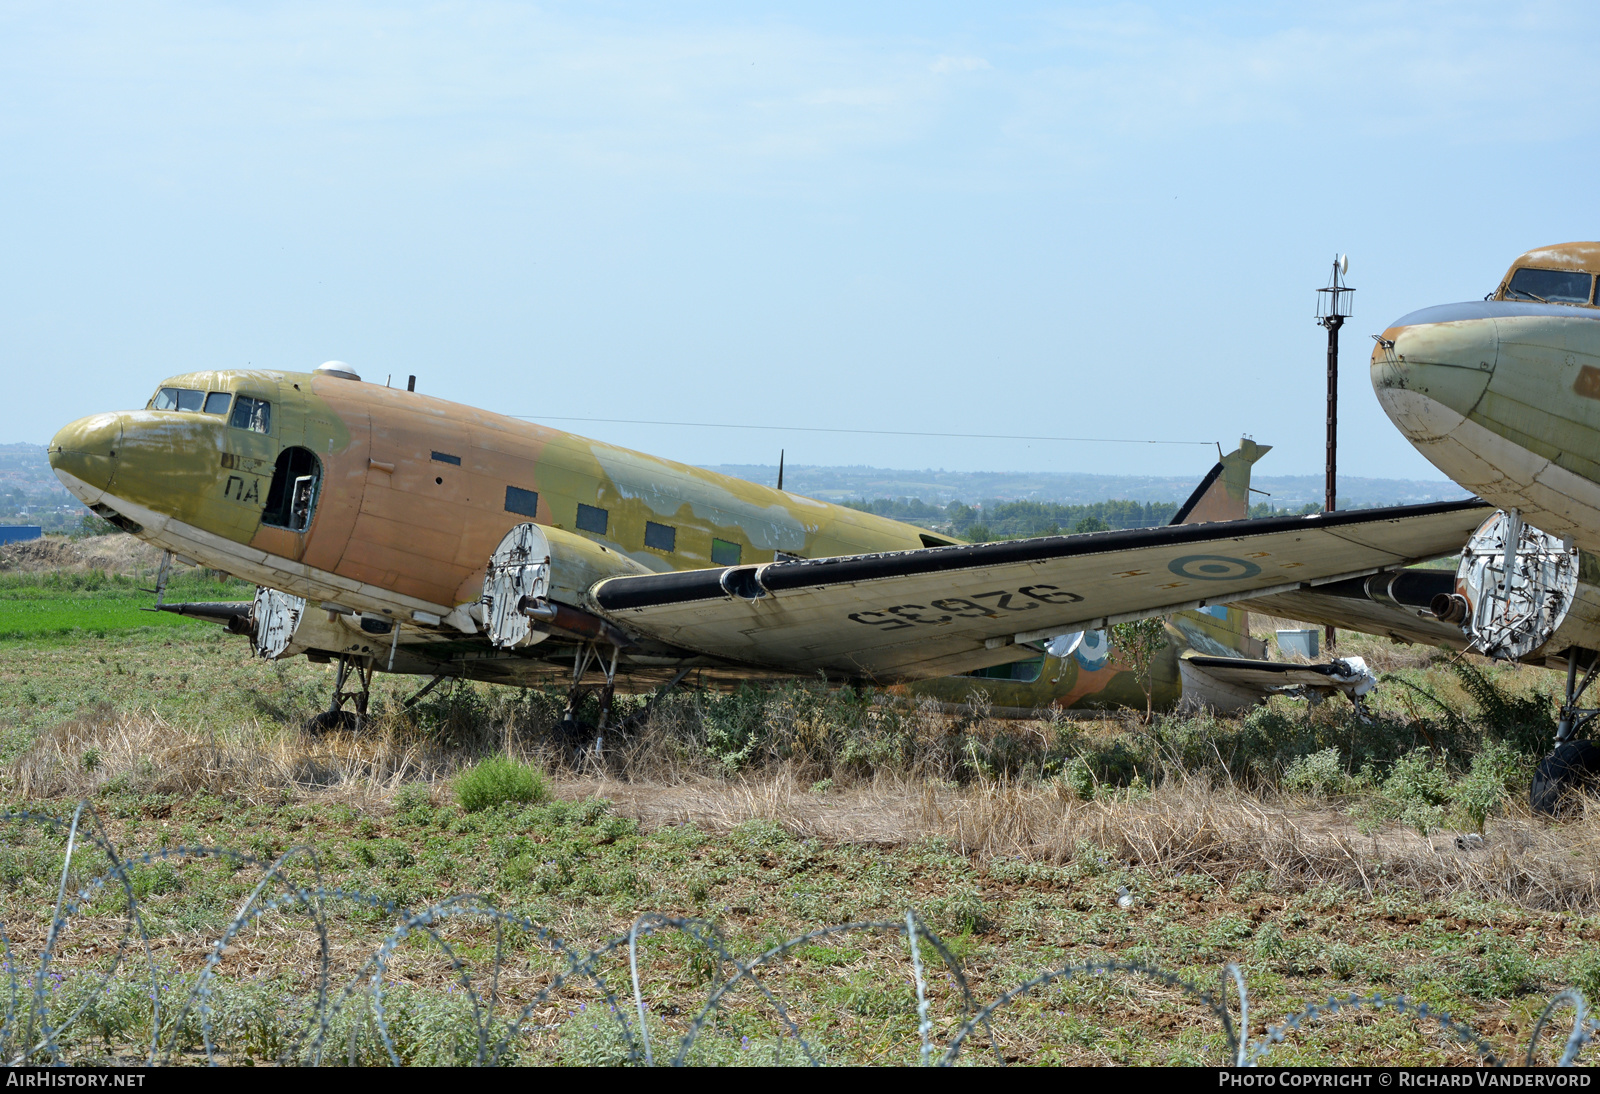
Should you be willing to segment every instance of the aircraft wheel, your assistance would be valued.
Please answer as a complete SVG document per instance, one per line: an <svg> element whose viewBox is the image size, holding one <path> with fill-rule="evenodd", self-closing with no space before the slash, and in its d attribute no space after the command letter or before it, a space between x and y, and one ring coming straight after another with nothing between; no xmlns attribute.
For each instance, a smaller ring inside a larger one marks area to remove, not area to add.
<svg viewBox="0 0 1600 1094"><path fill-rule="evenodd" d="M1560 743L1551 754L1541 761L1534 775L1530 791L1530 803L1535 813L1555 816L1574 807L1568 794L1592 788L1600 774L1600 747L1588 740L1572 740Z"/></svg>
<svg viewBox="0 0 1600 1094"><path fill-rule="evenodd" d="M358 719L356 712L347 710L324 711L308 719L305 724L305 730L314 734L348 731L353 732L357 729Z"/></svg>

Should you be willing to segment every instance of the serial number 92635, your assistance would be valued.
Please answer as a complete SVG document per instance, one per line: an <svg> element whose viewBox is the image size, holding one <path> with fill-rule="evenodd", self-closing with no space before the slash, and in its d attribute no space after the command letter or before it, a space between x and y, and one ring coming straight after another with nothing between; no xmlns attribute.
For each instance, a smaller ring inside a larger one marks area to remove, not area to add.
<svg viewBox="0 0 1600 1094"><path fill-rule="evenodd" d="M933 600L926 604L904 604L876 611L853 613L847 618L862 624L888 630L904 629L917 624L930 625L946 625L958 618L1001 618L1001 613L1033 610L1044 604L1068 604L1082 601L1082 597L1053 585L1039 584L1020 588L1014 592L1006 590L981 593L972 596Z"/></svg>

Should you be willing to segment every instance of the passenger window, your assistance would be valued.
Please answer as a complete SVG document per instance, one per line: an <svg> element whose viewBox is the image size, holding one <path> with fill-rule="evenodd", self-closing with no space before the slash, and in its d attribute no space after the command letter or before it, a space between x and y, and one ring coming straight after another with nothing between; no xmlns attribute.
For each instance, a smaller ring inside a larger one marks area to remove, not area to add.
<svg viewBox="0 0 1600 1094"><path fill-rule="evenodd" d="M504 505L505 511L528 517L532 519L537 517L537 513L539 496L537 492L523 489L507 485Z"/></svg>
<svg viewBox="0 0 1600 1094"><path fill-rule="evenodd" d="M262 517L263 523L299 532L307 530L314 513L320 479L320 464L315 454L303 447L287 447L278 457Z"/></svg>
<svg viewBox="0 0 1600 1094"><path fill-rule="evenodd" d="M1591 275L1585 272L1523 268L1515 271L1506 289L1505 298L1513 300L1530 300L1547 303L1586 304L1591 300Z"/></svg>
<svg viewBox="0 0 1600 1094"><path fill-rule="evenodd" d="M461 466L461 457L437 451L432 451L431 458L433 461L445 463L457 466Z"/></svg>
<svg viewBox="0 0 1600 1094"><path fill-rule="evenodd" d="M224 392L212 392L207 395L204 405L204 413L216 415L226 415L232 397L230 393Z"/></svg>
<svg viewBox="0 0 1600 1094"><path fill-rule="evenodd" d="M608 523L608 510L579 503L577 509L577 527L581 530L601 535L606 534Z"/></svg>
<svg viewBox="0 0 1600 1094"><path fill-rule="evenodd" d="M711 560L715 565L731 566L739 564L741 555L741 545L714 538L712 539Z"/></svg>
<svg viewBox="0 0 1600 1094"><path fill-rule="evenodd" d="M651 521L646 522L644 541L646 547L670 553L675 550L675 527L661 524Z"/></svg>
<svg viewBox="0 0 1600 1094"><path fill-rule="evenodd" d="M246 429L265 434L270 432L270 403L240 394L235 402L230 424L236 428Z"/></svg>

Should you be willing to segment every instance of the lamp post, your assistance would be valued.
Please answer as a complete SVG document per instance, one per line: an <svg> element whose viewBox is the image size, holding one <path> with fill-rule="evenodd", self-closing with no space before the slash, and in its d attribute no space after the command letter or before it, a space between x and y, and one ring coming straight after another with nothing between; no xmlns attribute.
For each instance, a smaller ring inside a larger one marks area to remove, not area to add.
<svg viewBox="0 0 1600 1094"><path fill-rule="evenodd" d="M1355 292L1342 280L1348 269L1348 255L1342 254L1334 258L1329 284L1318 290L1317 322L1328 331L1326 358L1327 382L1325 462L1325 512L1334 512L1336 505L1337 391L1339 329L1351 314L1348 294ZM1325 629L1326 646L1331 650L1335 640L1335 629L1328 625Z"/></svg>

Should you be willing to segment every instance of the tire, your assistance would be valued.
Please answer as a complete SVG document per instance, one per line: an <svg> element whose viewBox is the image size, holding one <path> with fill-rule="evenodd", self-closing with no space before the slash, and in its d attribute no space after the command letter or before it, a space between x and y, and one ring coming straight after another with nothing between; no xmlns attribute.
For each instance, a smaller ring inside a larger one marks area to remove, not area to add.
<svg viewBox="0 0 1600 1094"><path fill-rule="evenodd" d="M308 732L315 734L345 731L355 732L358 724L358 716L354 711L341 710L337 711L325 711L313 716L306 721L305 728Z"/></svg>
<svg viewBox="0 0 1600 1094"><path fill-rule="evenodd" d="M1534 813L1555 816L1573 809L1576 803L1568 796L1574 793L1592 789L1600 775L1600 747L1588 740L1574 740L1560 743L1551 754L1541 761L1534 775L1530 790L1530 803Z"/></svg>

